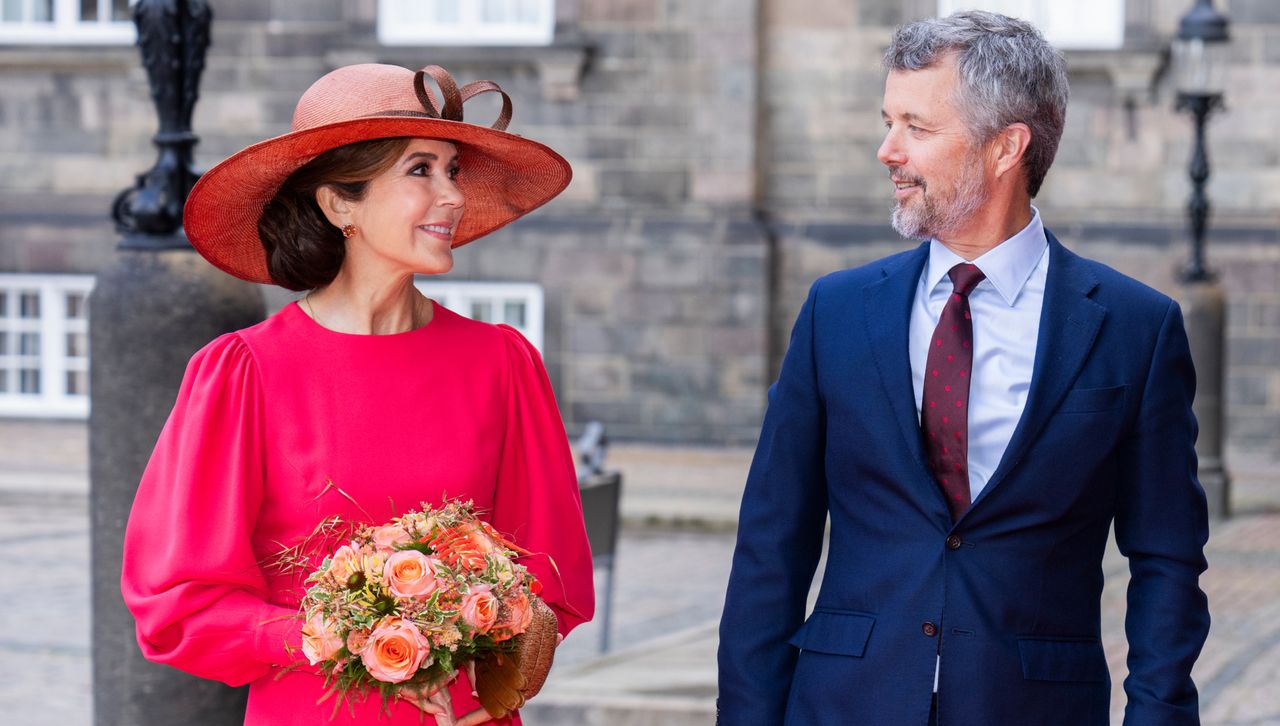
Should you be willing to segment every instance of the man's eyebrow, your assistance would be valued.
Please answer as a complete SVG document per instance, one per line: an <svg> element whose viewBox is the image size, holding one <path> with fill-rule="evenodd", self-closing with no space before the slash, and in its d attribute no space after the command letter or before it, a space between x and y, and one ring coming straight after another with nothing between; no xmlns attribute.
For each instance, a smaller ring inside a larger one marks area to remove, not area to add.
<svg viewBox="0 0 1280 726"><path fill-rule="evenodd" d="M901 116L902 119L906 121L913 121L927 124L926 120L922 117L912 112L904 112ZM890 115L882 107L881 112L880 111L882 119L886 120L890 120Z"/></svg>

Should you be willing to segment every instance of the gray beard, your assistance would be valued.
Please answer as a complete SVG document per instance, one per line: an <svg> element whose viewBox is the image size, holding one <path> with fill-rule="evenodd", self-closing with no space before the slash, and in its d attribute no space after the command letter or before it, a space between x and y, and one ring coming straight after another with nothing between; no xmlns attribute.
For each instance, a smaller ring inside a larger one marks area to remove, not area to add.
<svg viewBox="0 0 1280 726"><path fill-rule="evenodd" d="M929 196L927 186L922 187L919 202L911 207L904 206L901 202L896 202L891 217L892 227L903 237L922 240L943 238L963 227L986 201L987 193L980 170L975 166L970 166L975 173L968 174L958 182L951 194L944 196L940 194L936 199Z"/></svg>

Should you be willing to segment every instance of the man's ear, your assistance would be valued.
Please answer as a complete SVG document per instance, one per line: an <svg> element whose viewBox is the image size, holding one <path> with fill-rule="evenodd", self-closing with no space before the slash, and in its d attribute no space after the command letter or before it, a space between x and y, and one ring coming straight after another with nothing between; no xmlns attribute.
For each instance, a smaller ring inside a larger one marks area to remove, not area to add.
<svg viewBox="0 0 1280 726"><path fill-rule="evenodd" d="M997 134L993 146L993 151L995 166L995 176L999 178L1018 169L1031 141L1031 131L1026 124L1019 122L1009 125Z"/></svg>
<svg viewBox="0 0 1280 726"><path fill-rule="evenodd" d="M352 223L351 215L353 211L351 203L340 195L331 187L326 184L318 188L315 193L317 203L327 220L334 226L339 228Z"/></svg>

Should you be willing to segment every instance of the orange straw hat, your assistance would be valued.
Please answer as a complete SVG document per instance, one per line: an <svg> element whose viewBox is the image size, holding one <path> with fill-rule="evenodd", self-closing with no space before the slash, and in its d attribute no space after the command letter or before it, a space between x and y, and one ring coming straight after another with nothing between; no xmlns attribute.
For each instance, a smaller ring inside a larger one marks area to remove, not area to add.
<svg viewBox="0 0 1280 726"><path fill-rule="evenodd" d="M445 69L433 65L416 72L394 65L362 64L338 68L318 80L303 94L296 107L291 132L250 146L209 169L193 187L184 210L184 229L194 248L215 266L239 278L258 283L272 283L257 224L266 205L290 175L322 153L354 142L393 137L414 137L447 140L459 144L459 171L456 182L465 196L466 210L453 237L456 248L507 224L549 201L566 188L573 173L567 161L548 147L505 131L511 116L511 98L491 81L478 81L459 88ZM463 122L463 102L485 91L501 94L502 110L492 128ZM443 98L442 106L425 83L427 75L434 79Z"/></svg>

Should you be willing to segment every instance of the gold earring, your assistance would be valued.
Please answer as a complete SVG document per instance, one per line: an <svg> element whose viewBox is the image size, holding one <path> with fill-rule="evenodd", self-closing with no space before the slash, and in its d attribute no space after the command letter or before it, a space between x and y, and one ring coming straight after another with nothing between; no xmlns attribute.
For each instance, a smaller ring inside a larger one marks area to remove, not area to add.
<svg viewBox="0 0 1280 726"><path fill-rule="evenodd" d="M358 230L356 226L352 224L347 224L340 229L345 239L349 239L356 235Z"/></svg>

